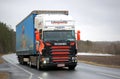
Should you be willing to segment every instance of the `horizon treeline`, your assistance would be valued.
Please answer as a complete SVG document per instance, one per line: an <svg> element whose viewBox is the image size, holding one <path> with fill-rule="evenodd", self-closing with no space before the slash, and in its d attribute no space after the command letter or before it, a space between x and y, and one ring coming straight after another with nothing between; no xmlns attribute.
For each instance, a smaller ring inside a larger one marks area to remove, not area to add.
<svg viewBox="0 0 120 79"><path fill-rule="evenodd" d="M107 41L99 41L95 42L87 40L88 41L86 41L80 40L82 41L77 41L78 48L78 52L85 52L98 53L106 53L111 54L120 55L120 41L115 41L111 42Z"/></svg>
<svg viewBox="0 0 120 79"><path fill-rule="evenodd" d="M9 27L6 23L0 22L0 53L4 53L15 52L15 42L16 38L15 40L15 34L14 30Z"/></svg>

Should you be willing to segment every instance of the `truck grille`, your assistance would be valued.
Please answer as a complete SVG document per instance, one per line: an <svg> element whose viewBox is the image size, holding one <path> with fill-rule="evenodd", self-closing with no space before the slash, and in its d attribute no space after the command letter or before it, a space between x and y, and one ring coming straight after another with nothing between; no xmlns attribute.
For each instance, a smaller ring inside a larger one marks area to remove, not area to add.
<svg viewBox="0 0 120 79"><path fill-rule="evenodd" d="M51 47L52 51L52 54L51 52L52 56L52 61L57 63L58 62L68 62L70 58L69 56L70 52L70 47L68 46L53 46Z"/></svg>

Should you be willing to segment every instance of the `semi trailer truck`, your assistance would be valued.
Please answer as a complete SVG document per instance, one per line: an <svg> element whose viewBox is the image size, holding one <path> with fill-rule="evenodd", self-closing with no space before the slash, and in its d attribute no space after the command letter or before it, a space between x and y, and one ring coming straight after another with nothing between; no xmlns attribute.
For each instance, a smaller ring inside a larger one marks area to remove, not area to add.
<svg viewBox="0 0 120 79"><path fill-rule="evenodd" d="M68 14L68 11L52 10L34 10L24 19L18 24L16 26L16 53L18 57L18 60L20 64L27 64L30 66L36 66L37 69L49 67L68 67L68 69L75 69L75 68L77 64L77 56L76 58L77 50L75 32L75 22L72 17ZM80 40L79 34L81 33L78 30L77 37L78 37L77 40Z"/></svg>

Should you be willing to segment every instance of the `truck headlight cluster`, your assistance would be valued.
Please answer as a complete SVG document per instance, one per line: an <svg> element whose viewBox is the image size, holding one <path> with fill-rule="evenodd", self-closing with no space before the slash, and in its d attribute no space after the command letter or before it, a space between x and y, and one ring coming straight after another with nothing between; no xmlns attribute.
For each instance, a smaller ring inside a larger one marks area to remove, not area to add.
<svg viewBox="0 0 120 79"><path fill-rule="evenodd" d="M72 57L72 62L77 62L77 57Z"/></svg>
<svg viewBox="0 0 120 79"><path fill-rule="evenodd" d="M43 62L44 64L49 63L49 58L44 58Z"/></svg>

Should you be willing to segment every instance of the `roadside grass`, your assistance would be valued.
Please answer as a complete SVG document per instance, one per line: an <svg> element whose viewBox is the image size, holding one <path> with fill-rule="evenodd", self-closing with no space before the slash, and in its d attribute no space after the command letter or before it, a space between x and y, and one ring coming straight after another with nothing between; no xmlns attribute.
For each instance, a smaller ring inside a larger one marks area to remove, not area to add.
<svg viewBox="0 0 120 79"><path fill-rule="evenodd" d="M9 79L10 76L11 75L7 72L0 71L0 79ZM5 61L1 58L3 54L0 54L0 64L3 64L4 62Z"/></svg>
<svg viewBox="0 0 120 79"><path fill-rule="evenodd" d="M91 64L104 66L111 67L115 67L120 68L120 55L112 56L90 56L80 55L77 57L80 62L82 62Z"/></svg>
<svg viewBox="0 0 120 79"><path fill-rule="evenodd" d="M3 54L0 54L0 64L2 64L4 62L2 58L1 58Z"/></svg>
<svg viewBox="0 0 120 79"><path fill-rule="evenodd" d="M7 72L0 72L0 79L9 79L10 74Z"/></svg>

